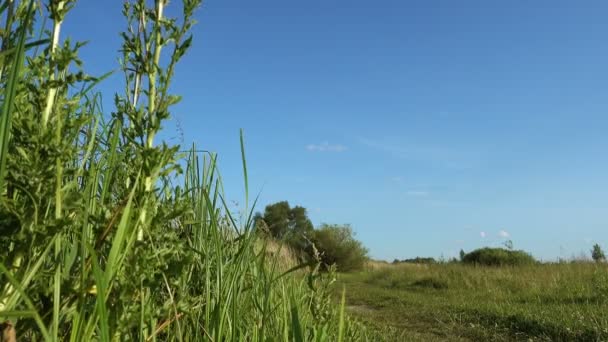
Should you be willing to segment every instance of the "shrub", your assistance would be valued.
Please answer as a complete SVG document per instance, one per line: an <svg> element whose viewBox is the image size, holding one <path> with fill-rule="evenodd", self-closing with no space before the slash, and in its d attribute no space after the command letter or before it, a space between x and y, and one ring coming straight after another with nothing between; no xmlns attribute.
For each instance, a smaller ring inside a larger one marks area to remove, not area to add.
<svg viewBox="0 0 608 342"><path fill-rule="evenodd" d="M396 259L393 263L405 263L424 264L434 264L437 262L434 258L430 257L414 257L416 258L404 259L400 261Z"/></svg>
<svg viewBox="0 0 608 342"><path fill-rule="evenodd" d="M350 271L362 269L368 258L367 254L368 250L363 246L361 242L355 239L352 229L349 225L331 225L323 224L320 228L314 231L312 235L312 241L319 254L321 261L327 266L336 265L339 271Z"/></svg>
<svg viewBox="0 0 608 342"><path fill-rule="evenodd" d="M531 264L536 263L536 260L529 254L520 250L509 250L502 248L489 248L484 248L478 249L464 255L463 259L463 263L490 266L511 266Z"/></svg>

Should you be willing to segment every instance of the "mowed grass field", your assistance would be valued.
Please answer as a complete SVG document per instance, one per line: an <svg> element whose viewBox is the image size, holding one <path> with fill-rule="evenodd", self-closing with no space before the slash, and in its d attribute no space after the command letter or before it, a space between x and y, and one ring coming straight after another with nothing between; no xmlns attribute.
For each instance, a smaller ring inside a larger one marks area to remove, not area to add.
<svg viewBox="0 0 608 342"><path fill-rule="evenodd" d="M399 264L395 265L379 263L360 273L341 274L338 289L345 288L347 309L351 315L380 330L387 341L608 341L608 264L578 263L546 264L514 267L477 267L458 264L439 264L431 265Z"/></svg>

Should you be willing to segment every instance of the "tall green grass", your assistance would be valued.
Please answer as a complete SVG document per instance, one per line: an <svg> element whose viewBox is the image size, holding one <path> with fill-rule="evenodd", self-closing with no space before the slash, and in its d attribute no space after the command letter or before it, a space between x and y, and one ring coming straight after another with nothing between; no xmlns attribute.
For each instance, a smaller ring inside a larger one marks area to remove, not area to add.
<svg viewBox="0 0 608 342"><path fill-rule="evenodd" d="M2 34L1 70L0 165L0 321L11 320L20 340L67 341L286 341L365 340L367 332L331 301L329 291L335 278L332 273L322 275L314 264L286 268L266 253L266 243L254 232L252 218L253 206L235 216L227 209L216 155L200 153L195 145L186 153L155 139L179 96L170 93L170 85L175 68L192 43L190 32L200 0L181 0L181 18L165 17L167 0L125 2L122 10L127 23L123 36L121 65L125 78L125 91L114 95L115 108L110 115L102 111L101 94L95 93L95 85L104 78L86 75L77 53L83 44L60 38L61 27L76 1L52 0L40 9L38 1L3 1L0 6L6 26ZM244 144L241 136L245 189L248 184Z"/></svg>

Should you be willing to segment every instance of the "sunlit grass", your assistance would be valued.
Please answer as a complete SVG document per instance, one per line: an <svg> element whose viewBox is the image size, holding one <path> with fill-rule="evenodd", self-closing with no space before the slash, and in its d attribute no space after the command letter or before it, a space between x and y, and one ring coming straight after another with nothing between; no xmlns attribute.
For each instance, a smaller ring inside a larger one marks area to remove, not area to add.
<svg viewBox="0 0 608 342"><path fill-rule="evenodd" d="M603 340L608 338L608 320L605 315L608 305L608 267L604 264L582 263L563 263L508 267L477 267L458 264L416 265L406 264L394 265L355 274L345 274L340 277L347 288L348 304L356 308L362 306L367 309L363 317L372 323L392 327L409 336L423 332L427 333L423 339L433 338L448 339L469 338L487 340L531 339L536 340Z"/></svg>

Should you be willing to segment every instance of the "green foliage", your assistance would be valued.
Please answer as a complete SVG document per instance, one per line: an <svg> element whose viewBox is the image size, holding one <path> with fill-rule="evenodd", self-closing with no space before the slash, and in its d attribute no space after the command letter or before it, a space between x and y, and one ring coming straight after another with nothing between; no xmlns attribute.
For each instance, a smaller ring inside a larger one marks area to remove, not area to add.
<svg viewBox="0 0 608 342"><path fill-rule="evenodd" d="M594 244L591 251L592 259L597 262L605 261L606 259L605 253L604 252L598 243Z"/></svg>
<svg viewBox="0 0 608 342"><path fill-rule="evenodd" d="M521 250L517 251L500 248L487 248L478 249L464 255L462 262L466 264L471 264L487 266L511 266L533 264L537 261L529 254Z"/></svg>
<svg viewBox="0 0 608 342"><path fill-rule="evenodd" d="M254 219L258 227L262 230L267 231L276 239L285 241L297 251L305 251L309 246L309 240L314 228L312 223L307 215L306 208L299 206L291 207L287 201L282 201L266 206L263 214L257 213Z"/></svg>
<svg viewBox="0 0 608 342"><path fill-rule="evenodd" d="M282 201L266 206L263 214L257 213L254 218L258 231L268 232L273 238L284 241L303 259L320 259L324 265L329 266L336 265L340 271L347 271L361 269L367 259L367 251L361 243L354 238L354 234L350 226L330 225L325 224L315 230L308 216L304 207L299 206L291 207L287 201Z"/></svg>
<svg viewBox="0 0 608 342"><path fill-rule="evenodd" d="M194 12L201 0L182 0L177 11L165 11L169 2L137 0L123 2L123 13L127 21L123 39L121 66L125 77L125 92L115 96L113 115L102 112L101 95L93 90L102 77L87 76L77 52L84 44L60 39L62 24L76 2L71 0L17 1L0 1L1 18L6 18L0 56L0 97L2 104L0 126L0 322L11 320L21 341L167 341L198 340L229 341L309 340L366 339L365 330L328 301L333 274L318 272L318 267L299 266L283 272L259 245L248 210L233 216L226 206L215 154L201 154L194 145L187 154L178 153L180 147L154 141L178 96L171 94L171 81L176 65L190 47ZM164 13L182 13L179 18L166 17ZM247 185L246 166L243 156L244 179Z"/></svg>
<svg viewBox="0 0 608 342"><path fill-rule="evenodd" d="M367 255L368 251L361 242L355 239L353 229L348 225L332 225L324 224L313 232L312 241L316 250L317 250L322 261L326 265L336 265L339 271L344 272L362 269L365 263L368 259Z"/></svg>
<svg viewBox="0 0 608 342"><path fill-rule="evenodd" d="M430 257L417 257L413 258L405 259L401 260L395 259L392 264L403 263L424 264L433 264L437 262L434 258Z"/></svg>

